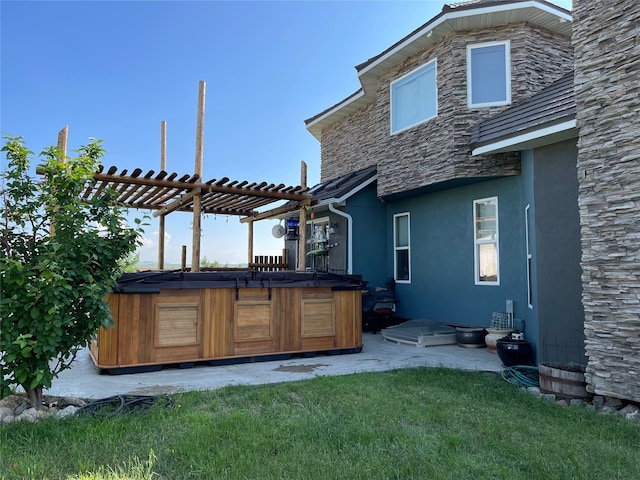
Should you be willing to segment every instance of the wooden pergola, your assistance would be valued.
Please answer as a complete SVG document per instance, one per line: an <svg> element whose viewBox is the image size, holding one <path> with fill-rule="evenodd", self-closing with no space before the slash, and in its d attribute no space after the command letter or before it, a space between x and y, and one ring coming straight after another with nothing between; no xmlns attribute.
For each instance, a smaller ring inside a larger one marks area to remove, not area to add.
<svg viewBox="0 0 640 480"><path fill-rule="evenodd" d="M116 202L126 207L154 211L153 216L162 218L172 212L187 212L200 215L205 214L230 215L242 217L240 221L249 224L249 234L248 255L249 263L253 261L253 221L269 218L279 214L294 211L304 211L304 206L308 204L313 196L304 192L308 190L306 186L291 186L232 180L226 177L219 179L213 179L203 182L198 175L184 175L179 177L177 173L157 172L151 170L145 173L138 167L130 173L113 166L107 169L102 168L93 175L93 180L86 185L81 196L86 200L98 195L105 189L111 189L119 193ZM199 247L201 235L200 229L194 227L193 235L194 249ZM258 210L281 201L287 201L284 205L264 211ZM192 271L199 271L199 259L192 258ZM159 259L165 252L159 251Z"/></svg>
<svg viewBox="0 0 640 480"><path fill-rule="evenodd" d="M166 173L166 122L161 122L160 170L157 174L152 170L145 173L138 167L130 173L126 170L118 171L117 167L101 168L86 185L81 196L87 201L109 187L119 193L116 202L128 208L155 210L153 217L159 217L158 269L164 269L164 246L165 216L174 211L189 212L193 214L193 237L191 271L200 271L201 218L203 214L214 214L239 216L241 223L248 223L249 230L248 249L248 265L253 262L253 222L298 210L300 225L306 225L306 211L313 196L307 193L307 167L305 161L301 162L301 181L299 186L231 180L227 177L202 182L202 176L206 82L199 81L194 174L178 177L178 173ZM305 266L306 229L300 228L298 251L298 265ZM58 134L58 146L62 154L62 161L66 158L68 127L64 127ZM261 211L257 210L285 200L284 205ZM185 255L183 246L183 260Z"/></svg>

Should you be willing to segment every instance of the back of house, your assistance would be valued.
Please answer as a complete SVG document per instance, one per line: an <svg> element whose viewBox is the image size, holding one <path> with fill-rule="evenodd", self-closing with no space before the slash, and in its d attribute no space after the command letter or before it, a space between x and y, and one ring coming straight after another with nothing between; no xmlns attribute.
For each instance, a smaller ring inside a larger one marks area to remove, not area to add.
<svg viewBox="0 0 640 480"><path fill-rule="evenodd" d="M385 284L389 278L395 279L398 316L462 325L489 326L492 312L504 312L509 300L517 323L535 347L538 361L571 361L585 363L580 258L580 230L577 198L575 106L571 90L568 102L563 96L572 85L573 54L571 13L544 0L482 0L445 5L438 15L378 55L355 67L362 87L352 95L306 121L307 128L321 143L321 184L314 187L313 217L307 229L332 232L330 243L338 243L323 260L328 270L361 274L372 286Z"/></svg>

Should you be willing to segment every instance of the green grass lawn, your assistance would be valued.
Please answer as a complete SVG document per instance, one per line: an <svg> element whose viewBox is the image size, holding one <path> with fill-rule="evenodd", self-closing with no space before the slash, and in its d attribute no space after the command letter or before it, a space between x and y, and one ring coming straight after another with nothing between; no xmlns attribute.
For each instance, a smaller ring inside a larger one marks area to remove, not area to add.
<svg viewBox="0 0 640 480"><path fill-rule="evenodd" d="M446 369L409 369L390 372L358 374L273 385L225 388L220 390L176 395L174 408L157 408L145 413L107 419L80 417L0 427L0 477L9 479L283 479L636 479L640 478L640 424L609 415L599 415L579 407L564 408L532 396L492 374L463 372Z"/></svg>

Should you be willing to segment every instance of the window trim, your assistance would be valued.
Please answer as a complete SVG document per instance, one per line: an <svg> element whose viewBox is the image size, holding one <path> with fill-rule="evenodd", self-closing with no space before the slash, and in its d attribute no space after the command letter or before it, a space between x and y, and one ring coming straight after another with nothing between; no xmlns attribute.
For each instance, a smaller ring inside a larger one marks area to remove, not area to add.
<svg viewBox="0 0 640 480"><path fill-rule="evenodd" d="M400 213L393 214L393 242L394 250L393 254L394 262L394 279L396 283L402 283L407 284L411 283L411 236L410 232L411 228L410 212L404 212ZM408 279L398 279L397 270L398 267L397 262L397 252L400 250L407 250L408 264ZM407 246L397 246L396 242L397 240L397 218L404 216L407 217Z"/></svg>
<svg viewBox="0 0 640 480"><path fill-rule="evenodd" d="M467 104L468 108L482 108L496 106L511 105L511 65L510 44L510 40L505 40L503 41L494 41L467 45L467 63L466 67L467 79ZM499 45L505 45L505 77L506 99L503 101L488 102L480 103L473 103L472 98L472 83L471 54L472 50L489 47Z"/></svg>
<svg viewBox="0 0 640 480"><path fill-rule="evenodd" d="M500 260L499 237L499 220L498 199L497 195L492 197L489 197L473 200L473 226L474 248L474 281L475 285L486 286L500 286ZM496 217L495 221L496 227L495 240L477 240L477 226L476 222L477 216L477 204L489 202L487 201L495 201ZM495 244L496 250L496 281L481 281L479 274L479 263L478 246L484 244Z"/></svg>
<svg viewBox="0 0 640 480"><path fill-rule="evenodd" d="M390 129L390 134L393 135L400 133L416 126L424 123L438 116L438 111L439 107L438 100L438 73L437 56L431 60L423 64L400 77L390 83L390 107L389 111ZM393 106L394 102L394 86L398 83L404 80L431 65L433 63L434 73L434 83L435 105L435 114L429 117L407 126L394 130L393 114L394 112Z"/></svg>

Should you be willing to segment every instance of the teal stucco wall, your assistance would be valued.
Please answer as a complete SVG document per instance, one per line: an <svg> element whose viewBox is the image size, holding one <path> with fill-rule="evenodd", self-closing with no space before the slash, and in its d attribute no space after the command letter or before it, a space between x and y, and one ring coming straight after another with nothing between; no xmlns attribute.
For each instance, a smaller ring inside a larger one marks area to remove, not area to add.
<svg viewBox="0 0 640 480"><path fill-rule="evenodd" d="M392 274L387 268L388 258L391 253L386 235L387 221L387 213L385 204L376 196L376 187L375 183L350 197L344 211L354 218L353 227L353 273L362 275L363 279L369 282L372 287L384 285Z"/></svg>
<svg viewBox="0 0 640 480"><path fill-rule="evenodd" d="M491 180L392 202L387 205L387 240L392 251L392 219L394 213L411 212L411 284L399 283L396 288L400 299L398 313L409 318L427 318L442 322L468 325L489 326L491 313L495 311L504 312L507 299L514 300L515 317L524 315L526 307L526 269L524 245L524 203L521 175ZM475 285L474 274L473 200L478 199L498 196L500 285ZM393 257L389 256L387 267L389 272L393 272Z"/></svg>

